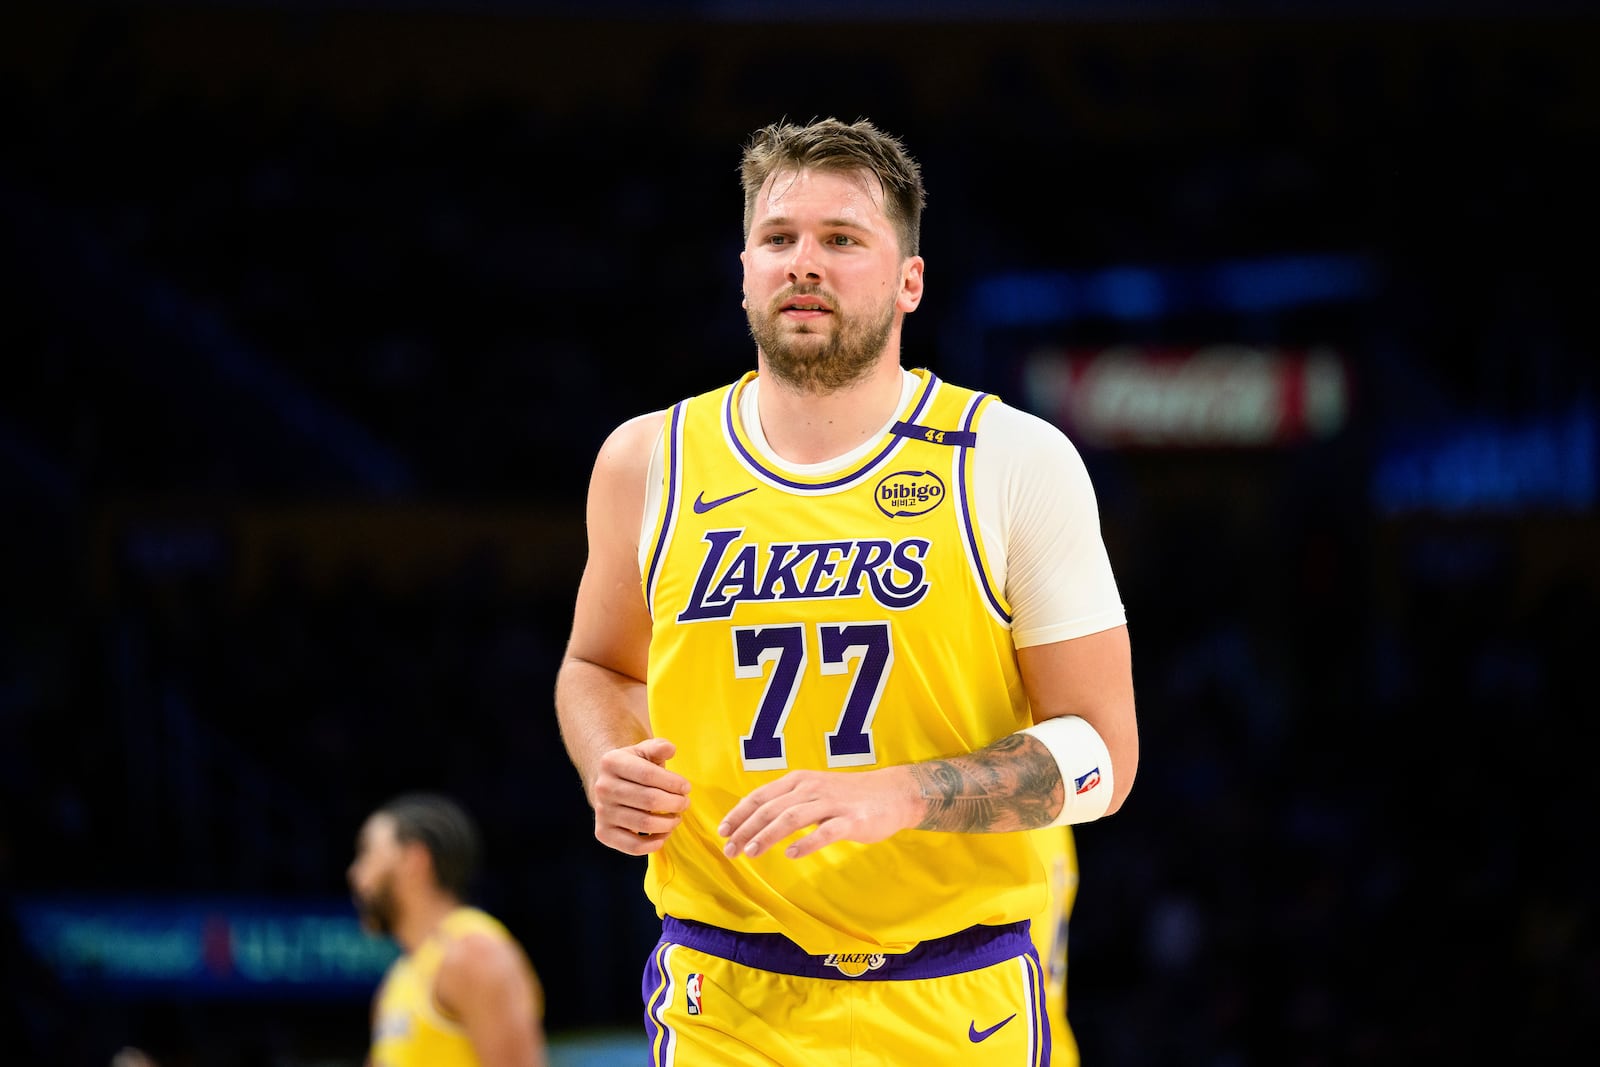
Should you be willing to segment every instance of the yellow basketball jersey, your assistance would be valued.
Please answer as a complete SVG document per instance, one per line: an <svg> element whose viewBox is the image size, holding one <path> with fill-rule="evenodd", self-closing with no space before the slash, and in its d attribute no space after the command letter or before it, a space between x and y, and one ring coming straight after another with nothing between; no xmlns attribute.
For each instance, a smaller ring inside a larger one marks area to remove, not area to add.
<svg viewBox="0 0 1600 1067"><path fill-rule="evenodd" d="M1067 1018L1067 974L1068 928L1078 886L1079 872L1072 826L1046 827L1032 833L1044 863L1049 883L1049 897L1044 909L1034 917L1031 928L1035 946L1046 972L1046 1009L1053 1033L1051 1067L1077 1067L1079 1060L1078 1048Z"/></svg>
<svg viewBox="0 0 1600 1067"><path fill-rule="evenodd" d="M981 443L981 416L996 398L950 385L919 369L917 387L892 429L847 468L820 475L785 469L759 455L738 416L740 396L756 375L675 405L666 420L662 494L642 578L653 621L647 689L652 731L678 746L670 767L692 782L689 811L647 868L646 889L658 912L738 931L782 933L811 953L893 953L976 924L1000 924L1033 916L1045 902L1041 862L1029 835L905 831L880 844L840 842L795 861L776 846L757 858L725 858L716 826L739 798L792 769L862 770L969 753L1032 722L1009 633L1009 606L989 579L971 493L972 453Z"/></svg>
<svg viewBox="0 0 1600 1067"><path fill-rule="evenodd" d="M498 920L475 908L463 907L450 913L429 938L408 955L402 955L392 963L379 990L370 1058L371 1067L478 1067L479 1062L462 1027L442 1014L433 996L435 978L446 949L452 941L470 933L484 933L510 941L512 936Z"/></svg>

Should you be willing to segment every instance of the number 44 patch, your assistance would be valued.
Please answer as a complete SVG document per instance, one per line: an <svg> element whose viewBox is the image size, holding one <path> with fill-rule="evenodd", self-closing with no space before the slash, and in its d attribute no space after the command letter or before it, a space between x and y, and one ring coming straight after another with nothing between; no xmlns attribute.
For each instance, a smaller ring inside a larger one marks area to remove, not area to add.
<svg viewBox="0 0 1600 1067"><path fill-rule="evenodd" d="M686 980L686 1008L689 1015L698 1015L702 1013L701 992L703 975L699 973L690 973Z"/></svg>

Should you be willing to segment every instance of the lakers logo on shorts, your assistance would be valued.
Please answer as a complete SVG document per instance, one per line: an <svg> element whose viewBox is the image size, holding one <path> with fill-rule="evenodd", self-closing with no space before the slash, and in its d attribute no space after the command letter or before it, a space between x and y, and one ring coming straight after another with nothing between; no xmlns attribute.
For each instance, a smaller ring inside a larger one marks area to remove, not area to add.
<svg viewBox="0 0 1600 1067"><path fill-rule="evenodd" d="M870 970L876 970L885 964L887 957L883 954L850 953L846 954L835 953L826 955L823 961L824 965L833 967L848 977L858 977Z"/></svg>

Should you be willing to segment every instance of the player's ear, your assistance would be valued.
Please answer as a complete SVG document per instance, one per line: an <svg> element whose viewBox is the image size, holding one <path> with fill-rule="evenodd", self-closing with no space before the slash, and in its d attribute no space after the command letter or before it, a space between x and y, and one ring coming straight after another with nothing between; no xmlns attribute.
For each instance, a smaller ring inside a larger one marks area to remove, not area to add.
<svg viewBox="0 0 1600 1067"><path fill-rule="evenodd" d="M910 256L903 262L901 288L896 301L897 308L903 312L912 312L919 306L923 295L924 281L924 259L920 256Z"/></svg>
<svg viewBox="0 0 1600 1067"><path fill-rule="evenodd" d="M418 841L406 841L401 843L401 851L400 864L407 877L414 878L419 877L430 880L434 880L434 874L432 857L425 845Z"/></svg>

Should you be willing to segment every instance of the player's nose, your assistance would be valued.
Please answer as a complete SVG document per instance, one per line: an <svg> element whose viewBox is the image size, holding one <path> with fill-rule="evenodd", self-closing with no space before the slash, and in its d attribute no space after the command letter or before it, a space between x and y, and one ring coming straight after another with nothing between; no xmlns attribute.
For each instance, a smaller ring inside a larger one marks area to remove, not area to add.
<svg viewBox="0 0 1600 1067"><path fill-rule="evenodd" d="M818 253L820 249L818 243L808 236L801 236L793 244L787 272L789 278L792 282L821 280L821 265Z"/></svg>

